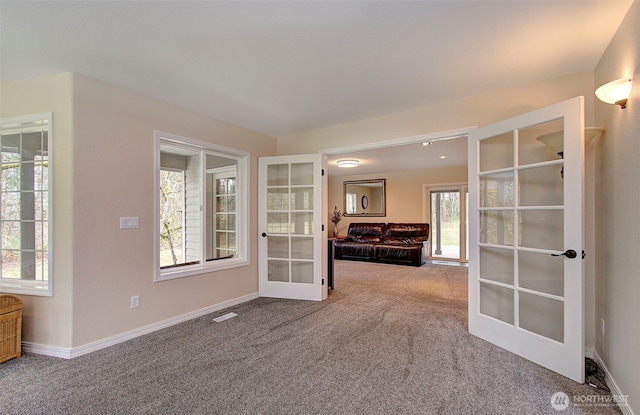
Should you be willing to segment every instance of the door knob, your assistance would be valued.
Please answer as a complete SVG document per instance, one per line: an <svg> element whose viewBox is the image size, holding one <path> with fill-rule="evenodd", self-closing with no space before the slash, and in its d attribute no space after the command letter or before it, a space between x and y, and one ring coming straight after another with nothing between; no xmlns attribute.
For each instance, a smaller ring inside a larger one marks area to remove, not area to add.
<svg viewBox="0 0 640 415"><path fill-rule="evenodd" d="M260 235L263 237L267 237L268 236L267 233L264 232Z"/></svg>
<svg viewBox="0 0 640 415"><path fill-rule="evenodd" d="M553 256L561 256L563 255L570 259L573 259L577 257L577 254L575 250L570 249L568 250L567 250L561 254L550 254Z"/></svg>

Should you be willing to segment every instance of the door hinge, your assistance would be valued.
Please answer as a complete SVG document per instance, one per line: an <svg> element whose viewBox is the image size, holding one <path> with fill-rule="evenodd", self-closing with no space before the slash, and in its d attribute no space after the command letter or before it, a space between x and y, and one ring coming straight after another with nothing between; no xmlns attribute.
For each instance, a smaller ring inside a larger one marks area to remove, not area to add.
<svg viewBox="0 0 640 415"><path fill-rule="evenodd" d="M324 176L325 174L325 170L323 169L321 169L321 175Z"/></svg>
<svg viewBox="0 0 640 415"><path fill-rule="evenodd" d="M322 286L324 286L325 280L323 277L322 282Z"/></svg>
<svg viewBox="0 0 640 415"><path fill-rule="evenodd" d="M322 229L323 233L325 230L325 226L326 225L322 224Z"/></svg>

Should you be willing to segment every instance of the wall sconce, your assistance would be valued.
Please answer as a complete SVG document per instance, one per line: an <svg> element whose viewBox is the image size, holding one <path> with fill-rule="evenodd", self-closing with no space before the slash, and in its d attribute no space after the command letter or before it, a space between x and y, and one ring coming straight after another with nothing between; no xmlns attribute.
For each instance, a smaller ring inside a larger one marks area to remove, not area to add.
<svg viewBox="0 0 640 415"><path fill-rule="evenodd" d="M627 101L632 87L632 79L627 77L612 81L601 86L595 91L596 96L602 101L606 103L619 105L622 109L626 108Z"/></svg>
<svg viewBox="0 0 640 415"><path fill-rule="evenodd" d="M536 140L541 142L547 146L551 150L563 159L563 142L564 136L563 131L556 131L554 132L548 133L537 137ZM585 136L585 145L589 144L594 138L602 133L605 129L598 127L587 127L584 132Z"/></svg>
<svg viewBox="0 0 640 415"><path fill-rule="evenodd" d="M536 138L536 140L544 144L552 151L562 158L564 153L563 150L564 133L562 130L541 135ZM589 144L593 139L602 133L605 129L598 127L588 127L584 129L585 141L585 145ZM561 170L561 177L563 177L563 167Z"/></svg>
<svg viewBox="0 0 640 415"><path fill-rule="evenodd" d="M344 168L348 168L357 167L359 163L359 161L354 159L345 159L341 160L338 160L337 163L338 167Z"/></svg>

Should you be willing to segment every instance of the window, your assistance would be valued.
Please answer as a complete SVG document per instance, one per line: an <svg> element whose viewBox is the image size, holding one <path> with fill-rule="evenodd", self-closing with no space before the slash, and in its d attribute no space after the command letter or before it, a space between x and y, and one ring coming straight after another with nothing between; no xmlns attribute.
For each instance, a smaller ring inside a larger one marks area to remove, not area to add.
<svg viewBox="0 0 640 415"><path fill-rule="evenodd" d="M25 117L7 118L0 120L0 246L1 255L0 276L0 292L52 296L52 281L50 255L51 228L48 223L52 212L51 195L52 191L50 170L51 114L41 114Z"/></svg>
<svg viewBox="0 0 640 415"><path fill-rule="evenodd" d="M207 254L209 258L230 258L237 254L236 235L236 211L237 167L226 168L211 169L207 170L207 185L210 187L206 190L213 193L212 197L208 200L208 208L215 217L215 226L210 234L211 239L207 244L207 248L210 252Z"/></svg>
<svg viewBox="0 0 640 415"><path fill-rule="evenodd" d="M163 267L184 263L185 254L184 243L184 204L185 172L182 170L177 170L161 168L160 174L160 266Z"/></svg>
<svg viewBox="0 0 640 415"><path fill-rule="evenodd" d="M156 131L158 182L156 189L158 205L157 264L156 281L194 275L248 264L247 245L248 236L247 209L247 153Z"/></svg>
<svg viewBox="0 0 640 415"><path fill-rule="evenodd" d="M347 193L346 196L346 213L351 214L355 214L356 212L356 194L354 193Z"/></svg>

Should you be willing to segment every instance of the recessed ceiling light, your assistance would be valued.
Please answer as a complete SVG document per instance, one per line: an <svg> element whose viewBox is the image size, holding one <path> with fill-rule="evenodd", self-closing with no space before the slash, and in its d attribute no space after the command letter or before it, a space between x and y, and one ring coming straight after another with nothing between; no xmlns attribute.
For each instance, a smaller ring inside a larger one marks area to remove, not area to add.
<svg viewBox="0 0 640 415"><path fill-rule="evenodd" d="M354 159L346 159L342 160L338 160L337 163L338 166L344 168L348 168L357 167L359 163L359 161Z"/></svg>
<svg viewBox="0 0 640 415"><path fill-rule="evenodd" d="M445 159L448 157L445 155L443 155L438 157L441 159Z"/></svg>
<svg viewBox="0 0 640 415"><path fill-rule="evenodd" d="M433 143L430 141L426 141L428 142L423 142L422 145L425 146L431 145Z"/></svg>

